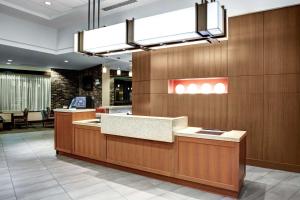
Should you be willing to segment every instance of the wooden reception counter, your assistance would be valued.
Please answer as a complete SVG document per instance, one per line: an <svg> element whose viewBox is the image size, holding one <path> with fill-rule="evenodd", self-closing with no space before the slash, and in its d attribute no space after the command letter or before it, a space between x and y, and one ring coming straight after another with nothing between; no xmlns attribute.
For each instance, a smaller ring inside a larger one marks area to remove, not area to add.
<svg viewBox="0 0 300 200"><path fill-rule="evenodd" d="M238 196L240 190L243 184L245 173L246 132L240 131L218 132L219 131L209 132L200 128L195 128L187 127L187 117L169 118L141 116L111 115L102 115L101 121L93 119L91 120L73 120L73 132L70 141L72 141L72 147L70 152L56 146L56 150L61 154L91 161L110 166L119 168L130 171L197 188L234 197ZM56 127L55 132L56 138L61 138L67 132L61 132ZM58 124L59 117L55 123Z"/></svg>

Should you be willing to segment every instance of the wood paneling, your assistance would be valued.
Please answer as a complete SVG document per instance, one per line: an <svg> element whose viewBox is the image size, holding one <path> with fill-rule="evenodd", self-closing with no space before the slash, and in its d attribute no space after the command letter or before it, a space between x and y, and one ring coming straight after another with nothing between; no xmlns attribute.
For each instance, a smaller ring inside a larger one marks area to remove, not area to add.
<svg viewBox="0 0 300 200"><path fill-rule="evenodd" d="M153 116L158 116L167 117L168 115L168 95L166 94L151 94L150 99L150 115Z"/></svg>
<svg viewBox="0 0 300 200"><path fill-rule="evenodd" d="M150 80L150 61L151 55L150 57L150 52L144 51L146 52L142 52L134 53L132 56L132 62L134 67L133 67L132 71L134 75L132 78L133 83L134 82L139 81L143 81Z"/></svg>
<svg viewBox="0 0 300 200"><path fill-rule="evenodd" d="M281 163L287 163L297 165L298 165L300 169L300 153L299 149L300 145L300 104L300 93L288 93L284 94L284 111L283 115L284 119L284 130L282 134L285 136L283 140L282 147L284 147L284 152L286 152Z"/></svg>
<svg viewBox="0 0 300 200"><path fill-rule="evenodd" d="M167 143L152 141L123 137L113 136L109 135L107 138L107 162L123 166L137 169L149 172L151 172L167 176L171 176L173 174L174 162L174 143Z"/></svg>
<svg viewBox="0 0 300 200"><path fill-rule="evenodd" d="M247 157L254 159L263 159L263 148L264 110L263 112L264 106L264 80L263 76L238 76L236 77L230 77L229 80L228 108L228 130L247 130L248 135L247 140Z"/></svg>
<svg viewBox="0 0 300 200"><path fill-rule="evenodd" d="M299 54L300 50L300 39L299 35L300 31L300 6L291 7L270 11L265 12L264 15L264 70L265 74L277 74L296 73L300 73L300 58Z"/></svg>
<svg viewBox="0 0 300 200"><path fill-rule="evenodd" d="M216 129L227 130L227 95L187 95L189 99L188 107L189 125L190 126L207 128L212 129Z"/></svg>
<svg viewBox="0 0 300 200"><path fill-rule="evenodd" d="M74 112L55 112L55 149L62 152L71 153L73 148L73 126L72 122L74 121L90 119L94 119L96 116L95 112L82 112L78 113Z"/></svg>
<svg viewBox="0 0 300 200"><path fill-rule="evenodd" d="M56 111L55 116L55 149L61 151L69 153L73 152L72 151L72 144L73 140L72 133L72 114L66 113L57 113Z"/></svg>
<svg viewBox="0 0 300 200"><path fill-rule="evenodd" d="M151 87L150 89L150 93L153 94L167 94L168 92L168 80L164 79L166 80L151 80L150 87Z"/></svg>
<svg viewBox="0 0 300 200"><path fill-rule="evenodd" d="M77 155L97 160L104 161L106 160L106 137L105 135L101 133L101 129L97 127L82 126L78 125L74 125L73 136L74 139L73 152L76 156Z"/></svg>
<svg viewBox="0 0 300 200"><path fill-rule="evenodd" d="M132 107L132 111L134 115L146 115L144 116L150 115L150 94L136 94L138 95L133 95Z"/></svg>
<svg viewBox="0 0 300 200"><path fill-rule="evenodd" d="M276 162L280 163L283 159L284 155L287 153L285 147L283 144L284 139L286 136L284 128L284 96L279 93L275 93L271 94L265 94L264 97L264 145L263 158L264 160Z"/></svg>
<svg viewBox="0 0 300 200"><path fill-rule="evenodd" d="M243 179L245 166L243 162L242 166L239 165L239 159L243 160L244 156L244 146L239 147L239 143L235 143L222 141L215 141L203 139L199 139L182 137L177 137L177 156L176 169L175 176L179 178L217 187L225 188L230 190L239 191L240 187L240 180Z"/></svg>
<svg viewBox="0 0 300 200"><path fill-rule="evenodd" d="M265 75L264 78L264 92L267 93L300 93L300 74L281 74L279 75Z"/></svg>
<svg viewBox="0 0 300 200"><path fill-rule="evenodd" d="M300 169L299 153L295 150L300 148L298 123L300 119L299 113L300 73L300 5L290 7L229 18L229 40L216 44L203 44L152 51L150 57L146 59L150 67L150 98L149 102L133 95L133 108L140 105L135 100L139 101L144 105L150 105L148 110L138 111L152 115L176 117L185 115L189 117L189 125L208 128L229 129L239 129L248 131L247 150L247 157L251 163L261 163L265 162L266 166L290 169ZM167 94L167 80L171 79L215 77L228 77L229 81L228 95L185 95Z"/></svg>
<svg viewBox="0 0 300 200"><path fill-rule="evenodd" d="M261 74L261 76L239 76L229 77L229 81L228 92L230 94L263 94L264 92L264 78Z"/></svg>
<svg viewBox="0 0 300 200"><path fill-rule="evenodd" d="M247 130L247 158L258 159L263 159L263 154L264 120L264 94L228 94L228 130Z"/></svg>
<svg viewBox="0 0 300 200"><path fill-rule="evenodd" d="M150 81L135 81L137 82L132 82L133 89L132 93L133 91L133 94L150 94Z"/></svg>
<svg viewBox="0 0 300 200"><path fill-rule="evenodd" d="M151 80L166 80L168 77L168 49L161 49L163 50L159 50L151 51Z"/></svg>
<svg viewBox="0 0 300 200"><path fill-rule="evenodd" d="M168 70L167 68L168 75L168 79L194 78L205 77L220 77L227 76L227 41L223 41L216 44L207 44L187 46L186 47L170 48L168 52ZM156 67L155 71L158 73L158 69ZM156 52L157 55L160 52ZM161 69L166 70L163 68L159 68ZM163 53L165 54L165 49Z"/></svg>
<svg viewBox="0 0 300 200"><path fill-rule="evenodd" d="M171 48L169 49L168 54L168 79L178 79L187 77L191 77L192 75L191 71L192 71L194 65L193 60L194 60L194 56L193 52L194 50L194 46L186 46L188 47Z"/></svg>
<svg viewBox="0 0 300 200"><path fill-rule="evenodd" d="M263 75L263 60L264 56L263 53L263 49L264 45L263 40L264 31L263 30L264 26L263 13L259 13L257 14L252 14L230 18L229 23L229 30L228 53L228 70L229 76L252 75Z"/></svg>
<svg viewBox="0 0 300 200"><path fill-rule="evenodd" d="M150 113L150 67L151 59L150 61L151 56L151 52L139 52L132 55L133 59L133 69L132 67L133 75L133 100L132 98L133 109L132 111L134 115L149 115Z"/></svg>
<svg viewBox="0 0 300 200"><path fill-rule="evenodd" d="M214 44L196 45L194 48L194 65L188 67L188 69L192 67L193 66L193 70L189 70L192 78L205 77L224 77L228 76L227 65L228 56L227 49L227 41L222 41L219 43Z"/></svg>
<svg viewBox="0 0 300 200"><path fill-rule="evenodd" d="M300 49L300 39L299 35L300 29L300 5L271 11L264 12L264 70L265 74L264 78L265 102L264 116L265 120L264 151L264 159L273 164L277 163L297 166L300 168L299 150L300 140L300 127L299 123L300 117L299 105L300 59L299 55Z"/></svg>
<svg viewBox="0 0 300 200"><path fill-rule="evenodd" d="M168 100L167 104L168 108L167 107L168 116L170 117L187 116L189 115L189 110L190 104L189 99L189 95L183 95L169 94L168 96Z"/></svg>

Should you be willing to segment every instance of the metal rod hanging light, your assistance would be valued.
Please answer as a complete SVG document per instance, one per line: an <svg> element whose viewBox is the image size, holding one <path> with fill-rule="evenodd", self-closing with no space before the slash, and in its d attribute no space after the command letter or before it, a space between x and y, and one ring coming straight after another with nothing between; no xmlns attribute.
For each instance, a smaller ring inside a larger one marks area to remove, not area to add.
<svg viewBox="0 0 300 200"><path fill-rule="evenodd" d="M227 19L226 9L218 3L220 2L212 0L209 4L206 0L202 0L201 4L196 3L194 7L179 10L139 19L125 20L127 22L100 28L100 8L101 10L100 0L98 0L98 28L96 29L85 31L77 34L77 46L76 48L78 52L99 56L106 56L115 54L128 53L136 51L159 48L163 46L173 45L177 46L178 45L204 41L206 40L209 42L213 41L219 38L226 37L227 33L226 29ZM93 0L93 28L95 28L95 0ZM90 0L89 1L89 29L90 27Z"/></svg>

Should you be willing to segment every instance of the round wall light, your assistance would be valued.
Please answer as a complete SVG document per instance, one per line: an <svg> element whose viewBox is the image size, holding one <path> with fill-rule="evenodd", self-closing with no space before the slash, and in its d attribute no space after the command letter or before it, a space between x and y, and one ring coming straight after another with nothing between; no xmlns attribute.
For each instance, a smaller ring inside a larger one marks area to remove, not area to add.
<svg viewBox="0 0 300 200"><path fill-rule="evenodd" d="M214 87L214 92L217 94L221 94L226 93L226 88L224 84L222 83L217 83Z"/></svg>
<svg viewBox="0 0 300 200"><path fill-rule="evenodd" d="M212 86L210 84L206 83L204 83L201 87L201 93L206 94L208 94L212 93Z"/></svg>
<svg viewBox="0 0 300 200"><path fill-rule="evenodd" d="M196 94L197 92L197 85L195 84L189 84L188 88L187 89L188 93L191 94Z"/></svg>
<svg viewBox="0 0 300 200"><path fill-rule="evenodd" d="M185 92L185 88L182 84L178 84L175 89L176 94L183 94Z"/></svg>

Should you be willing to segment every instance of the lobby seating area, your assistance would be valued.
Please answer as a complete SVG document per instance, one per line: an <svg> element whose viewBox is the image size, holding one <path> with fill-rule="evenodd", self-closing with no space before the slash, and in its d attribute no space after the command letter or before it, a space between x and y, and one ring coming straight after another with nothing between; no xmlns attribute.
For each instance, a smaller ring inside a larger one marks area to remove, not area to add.
<svg viewBox="0 0 300 200"><path fill-rule="evenodd" d="M49 109L40 111L27 111L29 110L25 108L23 112L0 112L0 116L2 119L2 123L0 119L0 123L2 124L2 130L20 129L36 127L46 127L50 128L54 126L54 116L53 112Z"/></svg>

